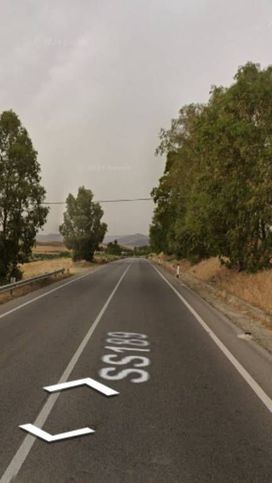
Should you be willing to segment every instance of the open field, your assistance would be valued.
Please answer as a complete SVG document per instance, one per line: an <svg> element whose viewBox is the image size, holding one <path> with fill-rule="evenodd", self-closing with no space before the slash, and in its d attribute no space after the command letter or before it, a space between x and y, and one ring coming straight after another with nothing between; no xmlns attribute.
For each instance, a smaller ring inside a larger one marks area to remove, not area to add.
<svg viewBox="0 0 272 483"><path fill-rule="evenodd" d="M61 257L50 260L42 260L30 262L19 266L23 273L23 279L27 279L63 268L65 269L65 273L62 275L58 275L57 280L68 277L71 275L83 272L89 270L95 269L96 265L88 262L73 262L71 258ZM55 282L57 278L53 277L47 280L43 280L33 284L19 288L13 291L13 294L7 293L0 294L0 305L12 299L26 294L36 289L50 284Z"/></svg>
<svg viewBox="0 0 272 483"><path fill-rule="evenodd" d="M35 261L23 264L19 266L23 273L23 279L32 277L56 270L63 268L67 271L72 268L72 259L61 258L56 258L51 260L47 260Z"/></svg>
<svg viewBox="0 0 272 483"><path fill-rule="evenodd" d="M74 274L81 272L98 264L110 262L118 258L118 257L101 252L96 253L94 259L94 263L83 261L74 262L70 256L67 256L71 251L67 249L63 243L58 241L49 243L43 242L37 242L36 246L33 249L33 255L39 255L39 259L24 264L19 267L23 272L23 279L32 277L63 268L65 269L67 273Z"/></svg>
<svg viewBox="0 0 272 483"><path fill-rule="evenodd" d="M73 262L71 258L60 257L49 260L43 260L35 261L20 265L20 268L23 272L23 279L27 279L63 268L65 269L65 273L62 275L58 275L57 278L53 277L45 280L39 281L37 283L25 286L14 290L12 296L9 292L0 294L0 305L16 297L19 297L33 291L38 288L49 285L57 280L63 279L75 274L81 273L87 270L89 271L93 270L97 267L97 263L91 263L83 261L77 262Z"/></svg>
<svg viewBox="0 0 272 483"><path fill-rule="evenodd" d="M33 249L33 253L36 254L54 254L64 252L69 252L69 251L62 242L50 242L50 244L45 243L41 242L37 242L36 246Z"/></svg>
<svg viewBox="0 0 272 483"><path fill-rule="evenodd" d="M96 264L94 263L83 261L73 262L71 258L61 257L50 260L43 260L35 261L20 265L20 268L23 272L23 278L25 279L63 268L65 269L67 273L74 274L79 273L86 270L96 266Z"/></svg>
<svg viewBox="0 0 272 483"><path fill-rule="evenodd" d="M45 243L47 242L37 242L36 246L33 249L33 256L34 260L24 264L20 264L19 267L23 274L23 279L27 279L60 269L65 269L65 273L62 275L58 275L58 279L67 277L71 275L79 274L88 270L89 271L95 270L98 265L108 263L119 258L118 256L111 255L101 252L97 252L94 257L94 262L79 261L74 262L71 257L71 251L68 250L62 242L56 242ZM13 291L13 294L7 293L0 294L0 304L4 303L12 299L12 298L24 295L42 286L51 284L57 279L53 277L52 279L44 280L31 285L19 288Z"/></svg>
<svg viewBox="0 0 272 483"><path fill-rule="evenodd" d="M23 273L23 279L26 279L64 268L66 272L62 275L58 275L58 279L69 277L71 275L79 274L88 270L89 271L95 270L98 265L108 263L120 258L116 256L99 253L93 258L95 258L94 262L79 261L75 262L70 257L64 256L66 257L57 256L53 258L38 260L19 265L19 267ZM9 293L0 294L0 304L4 303L16 297L24 295L42 286L49 285L57 280L53 277L52 279L44 280L31 285L22 287L15 290L12 295ZM40 254L47 254L51 253L56 254L55 250L58 248L62 254L65 248L61 243L57 242L51 245L45 244L39 244L38 249L42 250Z"/></svg>
<svg viewBox="0 0 272 483"><path fill-rule="evenodd" d="M272 270L266 270L260 271L255 274L251 274L242 272L236 272L221 265L218 258L210 258L192 266L188 261L177 261L164 256L160 256L161 262L166 263L174 272L177 263L179 263L181 271L190 274L196 278L207 283L220 290L224 296L224 292L235 296L267 312L272 313Z"/></svg>
<svg viewBox="0 0 272 483"><path fill-rule="evenodd" d="M3 304L15 298L20 297L29 293L37 289L48 285L62 279L69 277L70 275L68 271L63 274L58 274L57 276L51 277L47 279L38 281L30 285L26 285L22 287L17 288L11 292L5 292L0 294L0 304ZM38 275L42 275L43 273L53 271L58 269L56 268L65 268L60 266L55 268L55 267L47 270L43 270L42 267L34 267L29 266L26 270L24 267L24 273L23 279L34 277ZM38 262L32 262L35 263L40 263Z"/></svg>

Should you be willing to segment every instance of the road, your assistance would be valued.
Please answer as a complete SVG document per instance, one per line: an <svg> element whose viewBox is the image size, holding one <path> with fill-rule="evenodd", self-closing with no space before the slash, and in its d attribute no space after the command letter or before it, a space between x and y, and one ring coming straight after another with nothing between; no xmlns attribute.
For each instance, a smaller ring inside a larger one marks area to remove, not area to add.
<svg viewBox="0 0 272 483"><path fill-rule="evenodd" d="M80 278L62 281L4 305L0 309L0 381L1 385L0 418L1 452L0 458L1 482L48 483L77 482L108 483L224 482L272 483L272 443L271 358L251 342L237 337L239 333L223 316L171 276L143 259L127 259L110 264ZM86 385L49 394L43 387L90 377L119 393L112 396L106 396ZM96 432L50 443L29 434L18 426L32 423L52 436L88 427Z"/></svg>

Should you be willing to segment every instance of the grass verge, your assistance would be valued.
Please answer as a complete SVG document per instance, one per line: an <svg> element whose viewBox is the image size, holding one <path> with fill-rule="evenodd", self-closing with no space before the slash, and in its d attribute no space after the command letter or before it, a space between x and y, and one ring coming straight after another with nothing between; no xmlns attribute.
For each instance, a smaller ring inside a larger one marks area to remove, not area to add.
<svg viewBox="0 0 272 483"><path fill-rule="evenodd" d="M272 315L272 269L268 270L263 270L253 274L241 272L236 272L221 265L218 258L212 258L202 261L198 264L192 265L187 261L177 261L161 255L157 257L153 257L155 261L167 265L171 272L174 273L179 262L181 272L192 276L218 289L222 295L226 294L230 294Z"/></svg>

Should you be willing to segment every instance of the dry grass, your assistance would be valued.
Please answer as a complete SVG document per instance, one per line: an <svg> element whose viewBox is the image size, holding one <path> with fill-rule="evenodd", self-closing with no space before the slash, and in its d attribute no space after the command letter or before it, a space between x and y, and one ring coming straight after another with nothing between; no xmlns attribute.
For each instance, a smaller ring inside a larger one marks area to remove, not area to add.
<svg viewBox="0 0 272 483"><path fill-rule="evenodd" d="M73 273L69 266L67 262L73 263L70 259L64 258L61 258L50 261L38 261L25 264L19 266L23 272L23 279L30 278L36 276L62 268L65 268L66 270L65 274L58 276L57 280L68 277L69 273ZM40 281L34 284L33 284L18 288L11 294L8 292L0 294L0 305L11 300L16 297L19 297L27 294L38 288L48 285L56 281L56 278L52 277L52 278Z"/></svg>
<svg viewBox="0 0 272 483"><path fill-rule="evenodd" d="M267 312L272 313L272 269L260 271L255 274L239 273L222 266L218 258L211 258L194 265L190 265L190 263L186 261L168 261L166 265L172 264L173 270L178 262L180 265L181 271L189 273L198 279L210 284L219 289L237 297L245 301L254 306L266 311Z"/></svg>
<svg viewBox="0 0 272 483"><path fill-rule="evenodd" d="M49 244L45 243L38 243L34 249L33 252L37 254L53 255L53 257L48 259L34 261L24 264L19 265L19 267L23 273L23 279L26 279L64 268L66 273L58 275L58 280L70 276L68 275L78 274L88 270L91 271L95 269L97 265L106 263L116 259L116 257L100 254L96 255L94 263L83 261L73 262L72 259L66 256L61 256L62 253L68 251L62 243L58 242L54 242ZM0 294L0 304L7 302L15 297L24 295L36 289L51 284L57 280L54 277L29 285L14 290L12 295L9 293Z"/></svg>
<svg viewBox="0 0 272 483"><path fill-rule="evenodd" d="M220 288L224 289L230 293L237 296L255 306L272 313L272 270L266 270L254 274L236 273L232 273L225 277L220 276L217 282Z"/></svg>
<svg viewBox="0 0 272 483"><path fill-rule="evenodd" d="M226 267L222 266L217 258L210 258L209 260L205 260L197 264L192 266L190 264L188 271L200 279L207 282L212 282L219 277L226 277L229 271Z"/></svg>
<svg viewBox="0 0 272 483"><path fill-rule="evenodd" d="M95 269L96 265L95 264L83 261L81 262L73 262L71 258L62 257L50 260L36 261L20 265L20 267L23 272L23 279L34 277L45 273L54 271L58 269L64 268L66 270L64 275L58 275L57 281L58 280L68 277L70 275L79 273L83 272L87 270ZM0 294L0 304L6 303L16 297L24 295L31 292L36 289L50 284L56 282L56 278L52 277L52 278L40 281L34 284L28 285L14 290L12 296L10 293L6 293Z"/></svg>
<svg viewBox="0 0 272 483"><path fill-rule="evenodd" d="M33 291L42 287L44 287L53 283L57 281L57 280L61 280L66 278L70 276L67 272L66 274L62 275L58 275L57 279L53 277L45 280L42 280L34 284L28 285L18 288L15 290L13 290L12 294L8 292L1 294L0 295L0 304L3 304L13 299L27 294Z"/></svg>
<svg viewBox="0 0 272 483"><path fill-rule="evenodd" d="M49 244L45 243L38 242L34 248L33 249L33 253L40 254L53 254L63 252L67 252L69 251L62 242L53 242Z"/></svg>
<svg viewBox="0 0 272 483"><path fill-rule="evenodd" d="M32 277L43 274L47 272L51 272L63 268L71 270L72 264L72 260L68 258L56 258L51 260L43 260L35 261L21 265L20 264L20 268L23 272L23 277L24 279Z"/></svg>
<svg viewBox="0 0 272 483"><path fill-rule="evenodd" d="M21 265L20 267L23 272L23 277L24 279L32 277L43 274L47 272L51 272L63 268L68 272L72 274L78 273L90 268L95 265L92 263L83 261L79 262L73 262L71 258L61 257L50 260L35 261Z"/></svg>
<svg viewBox="0 0 272 483"><path fill-rule="evenodd" d="M268 312L272 312L272 270L266 270L260 271L256 274L240 273L231 270L221 265L217 258L213 258L201 262L194 267L191 267L189 271L199 279L212 284L221 289L244 300L249 303Z"/></svg>

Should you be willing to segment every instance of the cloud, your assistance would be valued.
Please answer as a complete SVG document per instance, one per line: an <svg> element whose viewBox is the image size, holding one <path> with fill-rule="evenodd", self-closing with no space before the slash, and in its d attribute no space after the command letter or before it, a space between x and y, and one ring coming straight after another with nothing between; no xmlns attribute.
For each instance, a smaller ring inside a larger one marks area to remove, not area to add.
<svg viewBox="0 0 272 483"><path fill-rule="evenodd" d="M193 2L186 0L115 0L111 2L103 0L75 2L71 0L40 2L23 0L5 1L1 3L2 26L0 33L0 109L14 108L27 128L39 153L43 179L50 201L65 199L70 190L74 194L82 183L92 189L97 199L137 197L148 196L162 172L164 161L153 157L160 128L167 126L183 104L207 100L210 86L214 84L229 84L238 66L250 60L267 65L271 60L270 48L272 37L272 4L267 0L232 0L228 2L221 0L205 0ZM111 233L147 232L152 214L152 202L118 205L105 205L105 217ZM46 231L55 231L61 221L61 208L52 207Z"/></svg>

